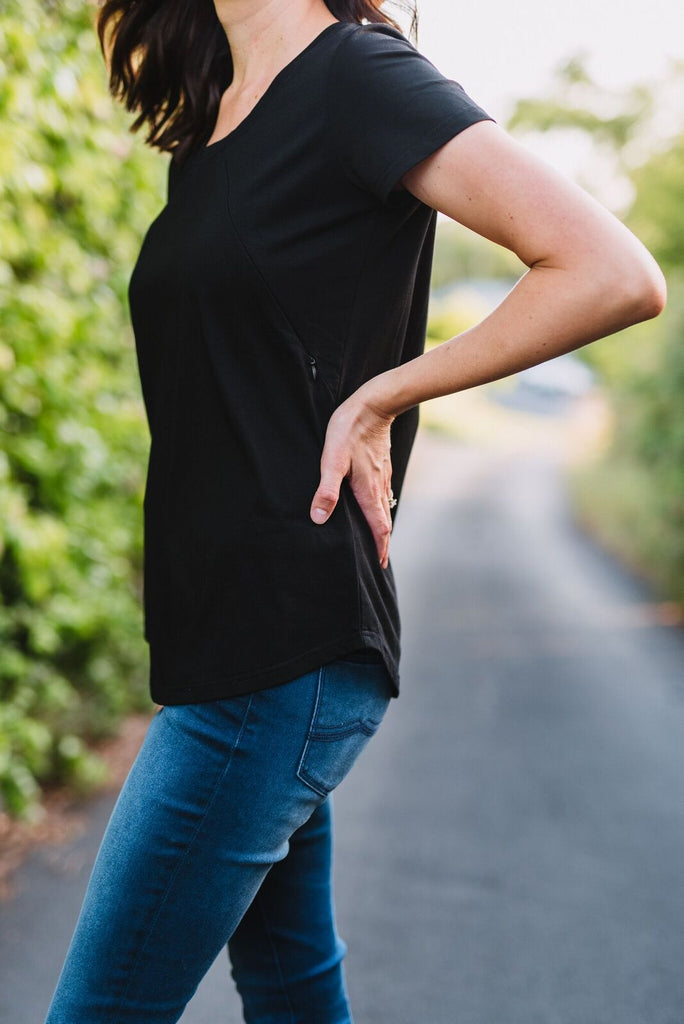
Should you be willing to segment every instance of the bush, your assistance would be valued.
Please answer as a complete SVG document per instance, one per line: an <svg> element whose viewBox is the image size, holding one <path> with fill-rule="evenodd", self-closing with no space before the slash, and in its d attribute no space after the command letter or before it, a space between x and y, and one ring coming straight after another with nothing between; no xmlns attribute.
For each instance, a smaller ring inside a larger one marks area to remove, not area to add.
<svg viewBox="0 0 684 1024"><path fill-rule="evenodd" d="M6 140L0 151L0 418L5 444L0 460L0 795L8 812L25 815L36 809L43 780L68 779L85 788L101 779L101 767L83 742L112 734L126 710L152 707L147 688L147 650L143 639L141 602L142 508L148 437L126 301L127 284L144 230L162 204L166 164L129 136L127 116L108 97L105 70L93 26L95 8L78 2L52 6L32 0L9 0L0 16L0 111Z"/></svg>
<svg viewBox="0 0 684 1024"><path fill-rule="evenodd" d="M581 468L575 473L574 490L581 517L612 550L651 581L660 595L684 602L684 344L684 275L671 273L666 310L658 319L630 329L629 358L611 371L606 369L614 412L613 436L609 449L598 463ZM613 365L609 357L605 367Z"/></svg>

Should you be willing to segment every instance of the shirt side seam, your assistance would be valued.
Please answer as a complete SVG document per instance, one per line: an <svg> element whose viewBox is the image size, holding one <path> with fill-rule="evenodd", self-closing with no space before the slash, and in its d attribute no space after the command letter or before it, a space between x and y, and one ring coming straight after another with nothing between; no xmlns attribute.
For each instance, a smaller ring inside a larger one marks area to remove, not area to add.
<svg viewBox="0 0 684 1024"><path fill-rule="evenodd" d="M233 214L230 181L230 172L226 163L224 168L228 182L228 188L226 202L227 215L234 234L240 245L248 264L260 282L263 289L282 319L294 340L304 354L311 358L312 354L299 329L295 327L292 317L286 310L251 249L238 227ZM335 399L333 389L324 375L320 373L319 378L331 397Z"/></svg>

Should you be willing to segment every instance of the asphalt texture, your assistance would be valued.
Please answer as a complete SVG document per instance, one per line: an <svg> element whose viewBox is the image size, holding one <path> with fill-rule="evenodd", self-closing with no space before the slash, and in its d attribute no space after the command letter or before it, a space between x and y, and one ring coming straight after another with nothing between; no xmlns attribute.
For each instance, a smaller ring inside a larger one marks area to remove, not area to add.
<svg viewBox="0 0 684 1024"><path fill-rule="evenodd" d="M545 457L479 449L420 433L390 543L403 620L402 692L351 773L335 793L336 854L335 873L339 928L349 947L346 968L356 1024L684 1024L684 632L638 580L619 567L572 523L558 465ZM113 800L110 795L91 804L92 826L75 844L36 851L18 874L16 898L0 906L0 1020L6 1024L42 1024L76 918L89 873ZM219 956L181 1018L184 1024L237 1024L242 1018L225 957Z"/></svg>

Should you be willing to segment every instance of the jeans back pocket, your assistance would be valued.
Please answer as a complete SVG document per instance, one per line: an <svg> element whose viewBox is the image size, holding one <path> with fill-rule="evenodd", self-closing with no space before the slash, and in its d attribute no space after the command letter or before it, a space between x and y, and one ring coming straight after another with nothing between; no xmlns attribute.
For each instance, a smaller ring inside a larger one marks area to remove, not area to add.
<svg viewBox="0 0 684 1024"><path fill-rule="evenodd" d="M392 683L384 663L366 662L352 662L339 659L322 666L319 672L312 715L303 750L297 768L297 777L322 796L326 796L342 781L369 740L378 729L392 697Z"/></svg>

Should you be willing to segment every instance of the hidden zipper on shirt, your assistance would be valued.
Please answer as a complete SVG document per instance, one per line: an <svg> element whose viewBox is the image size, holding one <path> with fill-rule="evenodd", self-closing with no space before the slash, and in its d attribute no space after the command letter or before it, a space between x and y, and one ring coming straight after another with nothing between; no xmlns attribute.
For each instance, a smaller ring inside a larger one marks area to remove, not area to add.
<svg viewBox="0 0 684 1024"><path fill-rule="evenodd" d="M331 412L338 402L326 379L319 372L319 368L317 360L304 346L299 338L297 338L299 344L302 350L311 374L312 381L316 383L316 389L322 389L329 397L332 404Z"/></svg>

